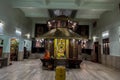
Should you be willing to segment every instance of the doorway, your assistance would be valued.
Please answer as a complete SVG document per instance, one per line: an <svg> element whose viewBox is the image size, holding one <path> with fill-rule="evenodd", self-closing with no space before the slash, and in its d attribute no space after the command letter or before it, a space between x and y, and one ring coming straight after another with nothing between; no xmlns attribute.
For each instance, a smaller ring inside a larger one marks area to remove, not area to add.
<svg viewBox="0 0 120 80"><path fill-rule="evenodd" d="M18 48L19 44L19 43L17 39L16 38L12 38L10 41L10 60L13 61L17 61L18 59L18 52L19 46Z"/></svg>
<svg viewBox="0 0 120 80"><path fill-rule="evenodd" d="M99 62L100 64L101 60L101 47L99 43L100 42L94 42L94 62Z"/></svg>
<svg viewBox="0 0 120 80"><path fill-rule="evenodd" d="M0 57L2 57L3 47L0 46Z"/></svg>
<svg viewBox="0 0 120 80"><path fill-rule="evenodd" d="M55 39L54 42L54 56L59 59L63 58L67 58L68 56L68 40L66 39Z"/></svg>

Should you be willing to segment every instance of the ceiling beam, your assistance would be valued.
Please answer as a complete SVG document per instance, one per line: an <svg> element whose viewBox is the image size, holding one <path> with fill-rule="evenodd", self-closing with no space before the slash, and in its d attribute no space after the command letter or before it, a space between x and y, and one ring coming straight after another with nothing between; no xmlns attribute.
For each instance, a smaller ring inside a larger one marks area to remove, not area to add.
<svg viewBox="0 0 120 80"><path fill-rule="evenodd" d="M47 0L42 0L43 4L46 5L47 4Z"/></svg>
<svg viewBox="0 0 120 80"><path fill-rule="evenodd" d="M79 6L80 6L80 0L75 0L75 4Z"/></svg>
<svg viewBox="0 0 120 80"><path fill-rule="evenodd" d="M57 4L47 5L47 6L41 2L38 2L40 3L33 1L35 2L26 2L18 1L18 0L12 3L14 8L27 8L31 7L38 8L53 9L95 9L108 10L112 10L114 8L114 4L104 4L102 3L104 2L100 3L97 4L93 3L87 4L89 3L84 3L84 4L80 6L76 5L77 4L72 5L68 4L70 5L60 4L59 3ZM50 2L45 2L48 3Z"/></svg>
<svg viewBox="0 0 120 80"><path fill-rule="evenodd" d="M50 0L43 0L47 3L46 4L47 6L50 2Z"/></svg>
<svg viewBox="0 0 120 80"><path fill-rule="evenodd" d="M99 19L101 17L98 15L77 15L76 18L85 19Z"/></svg>
<svg viewBox="0 0 120 80"><path fill-rule="evenodd" d="M75 0L75 4L79 6L82 6L84 4L84 0Z"/></svg>
<svg viewBox="0 0 120 80"><path fill-rule="evenodd" d="M87 3L88 2L84 3L84 6L89 9L96 9L100 10L98 9L109 10L113 10L115 8L115 4L111 3L105 4L107 3L101 2L99 2Z"/></svg>
<svg viewBox="0 0 120 80"><path fill-rule="evenodd" d="M83 0L86 2L114 2L116 0Z"/></svg>

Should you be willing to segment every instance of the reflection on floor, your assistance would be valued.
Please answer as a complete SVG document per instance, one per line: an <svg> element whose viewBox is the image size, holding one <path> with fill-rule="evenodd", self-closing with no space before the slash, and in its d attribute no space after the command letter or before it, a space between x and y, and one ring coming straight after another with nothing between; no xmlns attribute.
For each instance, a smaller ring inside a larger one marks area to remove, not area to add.
<svg viewBox="0 0 120 80"><path fill-rule="evenodd" d="M13 65L0 69L0 80L55 80L55 71L43 70L42 69L42 65L41 67L42 63L41 64L40 60L36 59L38 60L26 60L19 62L14 62ZM108 68L100 64L98 64L86 61L83 61L81 65L81 69L74 69L70 70L68 69L66 73L66 80L120 80L120 71L115 70L110 68Z"/></svg>

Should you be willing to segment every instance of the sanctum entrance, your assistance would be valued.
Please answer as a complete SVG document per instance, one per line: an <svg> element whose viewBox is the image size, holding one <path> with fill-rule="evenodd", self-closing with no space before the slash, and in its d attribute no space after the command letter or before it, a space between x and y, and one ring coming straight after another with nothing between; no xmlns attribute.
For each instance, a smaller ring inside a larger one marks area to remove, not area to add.
<svg viewBox="0 0 120 80"><path fill-rule="evenodd" d="M68 55L69 49L69 40L67 39L54 39L54 57L58 59L64 59L68 58L69 54Z"/></svg>

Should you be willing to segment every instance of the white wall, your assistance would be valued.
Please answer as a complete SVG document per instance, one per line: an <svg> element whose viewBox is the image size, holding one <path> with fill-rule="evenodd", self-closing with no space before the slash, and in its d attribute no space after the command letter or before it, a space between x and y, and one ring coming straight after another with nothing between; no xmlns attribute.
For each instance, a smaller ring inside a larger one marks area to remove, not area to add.
<svg viewBox="0 0 120 80"><path fill-rule="evenodd" d="M11 4L10 6L7 2L2 1L0 4L0 20L3 21L4 25L3 32L4 34L12 36L10 35L15 36L17 36L15 34L15 30L16 28L20 28L22 32L22 36L23 35L27 33L32 33L32 28L31 30L32 26L32 21L28 18L26 18L24 14L21 10L13 8L12 8Z"/></svg>
<svg viewBox="0 0 120 80"><path fill-rule="evenodd" d="M28 51L32 51L31 50L32 41L28 40L24 40L24 43L25 41L24 47L26 47Z"/></svg>
<svg viewBox="0 0 120 80"><path fill-rule="evenodd" d="M116 56L120 56L120 41L119 43L120 31L119 29L120 25L120 8L119 10L117 6L116 9L112 11L106 12L103 14L101 16L97 23L97 27L93 29L93 31L92 35L97 35L95 36L99 37L99 41L102 46L102 32L107 31L108 29L109 33L110 45L110 55Z"/></svg>
<svg viewBox="0 0 120 80"><path fill-rule="evenodd" d="M0 21L2 21L4 25L1 27L4 29L0 29L0 34L5 34L0 36L1 37L5 38L4 39L4 44L8 44L9 43L9 39L12 37L15 37L21 40L20 43L19 51L23 51L22 48L23 48L23 44L25 36L24 35L28 33L32 34L32 20L29 18L25 17L24 13L19 9L12 8L12 7L8 2L7 4L8 0L6 3L6 0L1 0L0 5ZM16 35L15 31L17 27L18 28L21 30L22 34L21 36ZM9 53L10 50L7 48L11 48L9 47L10 43L9 45L4 47L3 52L7 53L5 52ZM4 36L9 36L7 37L2 37Z"/></svg>
<svg viewBox="0 0 120 80"><path fill-rule="evenodd" d="M3 41L3 46L2 44L3 49L3 53L9 53L10 51L10 42L9 38L11 37L4 35L0 35L0 37Z"/></svg>

